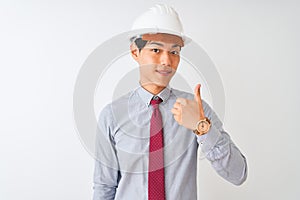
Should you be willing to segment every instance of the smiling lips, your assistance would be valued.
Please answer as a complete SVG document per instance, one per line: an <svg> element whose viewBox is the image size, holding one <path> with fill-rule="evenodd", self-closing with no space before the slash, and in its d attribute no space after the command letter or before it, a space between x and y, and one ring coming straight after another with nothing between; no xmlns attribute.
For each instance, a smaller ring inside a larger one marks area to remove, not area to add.
<svg viewBox="0 0 300 200"><path fill-rule="evenodd" d="M173 72L170 70L155 70L155 71L164 76L167 76L171 74Z"/></svg>

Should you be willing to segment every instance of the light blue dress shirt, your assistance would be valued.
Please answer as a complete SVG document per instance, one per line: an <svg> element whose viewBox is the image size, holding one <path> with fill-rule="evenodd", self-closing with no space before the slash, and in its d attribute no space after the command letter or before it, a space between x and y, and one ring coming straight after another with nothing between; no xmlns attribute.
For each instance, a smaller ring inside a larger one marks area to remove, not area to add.
<svg viewBox="0 0 300 200"><path fill-rule="evenodd" d="M135 90L122 97L108 105L101 111L98 122L98 131L96 139L96 158L94 176L94 200L108 200L112 199L121 200L147 200L148 188L148 166L150 123L150 119L153 107L150 104L153 95L141 87ZM203 105L205 114L211 121L212 125L209 132L202 136L195 135L192 131L181 126L174 120L171 110L177 98L180 97L190 99L195 98L192 94L177 90L167 87L157 95L164 101L159 106L163 120L164 144L165 182L166 200L197 200L197 187L196 183L197 171L197 150L199 146L206 158L210 161L212 166L219 175L230 182L236 185L240 185L246 180L247 174L247 168L246 159L232 141L229 136L222 128L222 123L214 112L204 100Z"/></svg>

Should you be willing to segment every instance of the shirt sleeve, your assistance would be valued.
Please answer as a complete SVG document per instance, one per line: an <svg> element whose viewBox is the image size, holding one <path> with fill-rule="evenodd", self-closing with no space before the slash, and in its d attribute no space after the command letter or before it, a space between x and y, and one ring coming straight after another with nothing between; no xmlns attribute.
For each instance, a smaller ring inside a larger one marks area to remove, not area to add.
<svg viewBox="0 0 300 200"><path fill-rule="evenodd" d="M203 101L203 105L205 114L211 121L212 126L207 134L201 136L197 136L198 143L200 144L201 150L204 154L206 158L210 161L212 166L219 175L228 181L236 185L240 185L246 180L247 176L247 164L245 156L244 156L233 142L227 132L223 128L222 122L219 119L215 113L209 106L206 102Z"/></svg>
<svg viewBox="0 0 300 200"><path fill-rule="evenodd" d="M94 181L94 188L93 186L94 191L93 200L112 200L115 198L116 188L117 188L120 176L114 141L113 136L114 129L113 118L109 105L104 108L100 114L99 118L98 123L95 146L95 158Z"/></svg>

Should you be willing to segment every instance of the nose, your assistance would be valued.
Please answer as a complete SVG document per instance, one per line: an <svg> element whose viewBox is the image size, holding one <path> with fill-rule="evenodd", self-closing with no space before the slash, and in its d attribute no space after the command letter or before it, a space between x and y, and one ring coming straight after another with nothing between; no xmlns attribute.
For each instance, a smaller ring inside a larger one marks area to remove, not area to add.
<svg viewBox="0 0 300 200"><path fill-rule="evenodd" d="M168 51L165 51L161 54L160 59L160 63L161 65L170 67L171 65L171 59Z"/></svg>

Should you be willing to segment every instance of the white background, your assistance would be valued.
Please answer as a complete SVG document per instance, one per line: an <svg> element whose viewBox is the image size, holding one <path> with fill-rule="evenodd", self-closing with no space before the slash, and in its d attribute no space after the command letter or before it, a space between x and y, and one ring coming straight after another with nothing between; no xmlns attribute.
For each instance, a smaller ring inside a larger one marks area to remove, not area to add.
<svg viewBox="0 0 300 200"><path fill-rule="evenodd" d="M300 2L288 0L241 1L235 0L223 1L219 0L201 1L141 1L134 0L120 1L72 0L26 1L0 0L0 90L1 94L0 107L0 200L40 200L91 199L92 191L93 159L84 148L74 126L72 105L74 84L82 64L92 51L103 42L118 34L129 30L134 19L148 8L159 2L166 2L174 6L180 15L187 34L203 47L215 64L222 78L226 96L226 110L224 123L233 140L247 157L249 168L248 180L241 186L236 187L223 180L212 170L207 161L199 161L199 197L206 200L225 199L247 200L258 199L299 199L300 195L299 189L300 167L298 144L299 139L300 89L299 73L300 31Z"/></svg>

